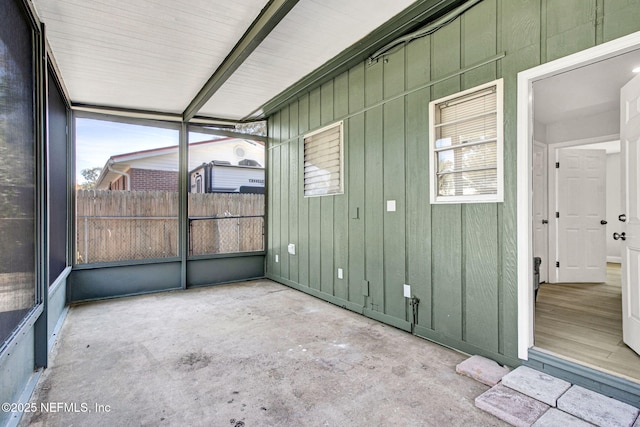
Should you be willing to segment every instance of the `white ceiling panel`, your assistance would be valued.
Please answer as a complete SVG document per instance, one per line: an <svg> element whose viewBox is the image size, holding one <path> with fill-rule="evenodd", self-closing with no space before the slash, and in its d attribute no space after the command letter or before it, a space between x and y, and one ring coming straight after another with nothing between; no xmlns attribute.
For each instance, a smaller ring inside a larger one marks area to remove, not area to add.
<svg viewBox="0 0 640 427"><path fill-rule="evenodd" d="M535 116L537 121L546 125L598 114L609 111L619 111L620 88L634 77L633 69L640 66L640 50L635 50L609 59L591 64L535 82L534 87L534 100Z"/></svg>
<svg viewBox="0 0 640 427"><path fill-rule="evenodd" d="M301 0L254 52L200 110L201 115L239 119L244 118L290 86L362 38L413 3L413 0L378 1L373 8L371 0Z"/></svg>
<svg viewBox="0 0 640 427"><path fill-rule="evenodd" d="M47 37L66 86L73 102L118 107L177 113L181 113L228 54L266 4L268 0L198 1L173 0L33 0L40 19L46 24Z"/></svg>

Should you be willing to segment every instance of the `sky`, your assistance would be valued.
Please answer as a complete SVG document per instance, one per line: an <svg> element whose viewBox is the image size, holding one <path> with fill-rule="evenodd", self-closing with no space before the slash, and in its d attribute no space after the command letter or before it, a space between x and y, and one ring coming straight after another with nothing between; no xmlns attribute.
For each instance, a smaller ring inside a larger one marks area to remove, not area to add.
<svg viewBox="0 0 640 427"><path fill-rule="evenodd" d="M76 180L79 185L85 181L81 174L81 170L97 167L103 168L109 158L115 155L144 150L178 145L179 132L175 130L90 119L78 118L76 122ZM209 135L190 133L189 138L191 142L196 142L216 138Z"/></svg>

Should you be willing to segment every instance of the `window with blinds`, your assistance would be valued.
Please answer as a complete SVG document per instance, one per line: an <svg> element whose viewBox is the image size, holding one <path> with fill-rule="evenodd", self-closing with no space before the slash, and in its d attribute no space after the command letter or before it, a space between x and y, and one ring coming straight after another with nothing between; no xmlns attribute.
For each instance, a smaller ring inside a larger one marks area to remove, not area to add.
<svg viewBox="0 0 640 427"><path fill-rule="evenodd" d="M339 122L308 134L304 136L304 196L317 196L339 194L343 193L343 122Z"/></svg>
<svg viewBox="0 0 640 427"><path fill-rule="evenodd" d="M431 189L431 203L487 202L503 200L502 166L502 116L502 80L498 80L430 103L430 169L432 178Z"/></svg>

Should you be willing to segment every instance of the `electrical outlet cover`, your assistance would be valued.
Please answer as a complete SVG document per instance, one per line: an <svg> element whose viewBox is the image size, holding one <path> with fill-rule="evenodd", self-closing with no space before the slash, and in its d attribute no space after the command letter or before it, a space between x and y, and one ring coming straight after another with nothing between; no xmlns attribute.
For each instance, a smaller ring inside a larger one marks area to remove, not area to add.
<svg viewBox="0 0 640 427"><path fill-rule="evenodd" d="M407 284L404 284L404 297L409 298L411 298L411 286Z"/></svg>
<svg viewBox="0 0 640 427"><path fill-rule="evenodd" d="M337 275L338 279L343 279L343 270L342 268L338 268L337 273Z"/></svg>
<svg viewBox="0 0 640 427"><path fill-rule="evenodd" d="M394 200L387 200L387 210L388 212L392 212L396 211L396 201Z"/></svg>

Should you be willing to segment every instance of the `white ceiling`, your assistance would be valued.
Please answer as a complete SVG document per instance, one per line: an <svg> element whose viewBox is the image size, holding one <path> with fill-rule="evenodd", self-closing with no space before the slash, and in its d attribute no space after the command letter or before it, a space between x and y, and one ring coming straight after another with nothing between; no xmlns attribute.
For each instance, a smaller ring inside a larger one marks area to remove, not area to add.
<svg viewBox="0 0 640 427"><path fill-rule="evenodd" d="M536 121L545 125L569 121L582 117L594 116L614 111L618 114L608 114L612 117L619 117L620 88L635 76L632 70L640 65L640 50L635 50L622 55L598 62L564 73L538 81L534 83L534 116Z"/></svg>
<svg viewBox="0 0 640 427"><path fill-rule="evenodd" d="M261 0L32 0L40 18L45 23L47 38L72 103L182 114L269 1ZM198 114L212 117L236 120L246 118L278 94L412 4L415 0L374 1L364 0L300 0L285 17L203 107Z"/></svg>

